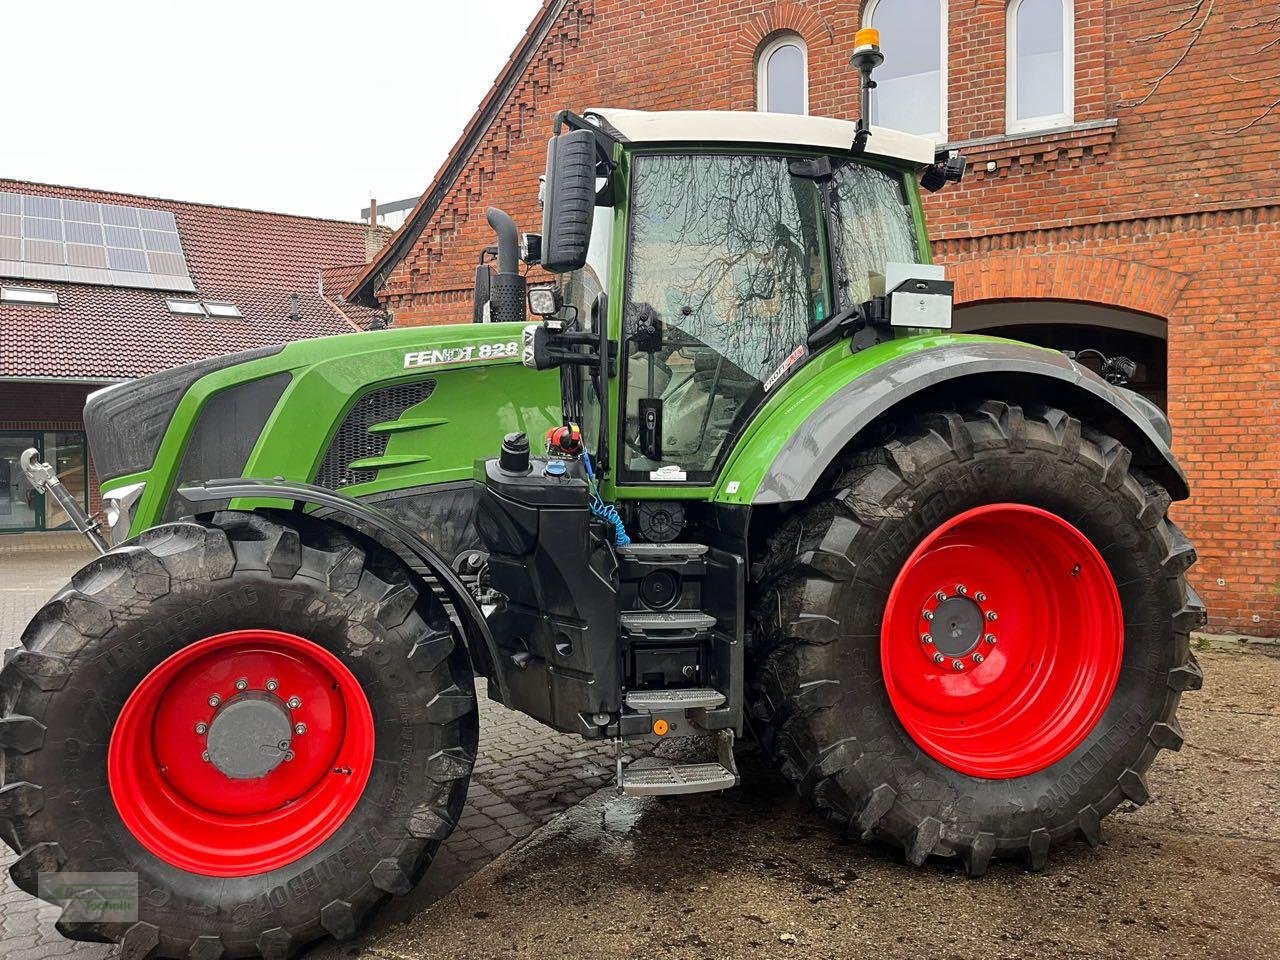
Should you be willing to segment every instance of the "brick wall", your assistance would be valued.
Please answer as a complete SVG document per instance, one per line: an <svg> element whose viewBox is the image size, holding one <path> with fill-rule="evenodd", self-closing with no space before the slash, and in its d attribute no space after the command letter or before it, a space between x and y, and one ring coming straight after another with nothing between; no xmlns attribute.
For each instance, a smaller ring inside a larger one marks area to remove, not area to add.
<svg viewBox="0 0 1280 960"><path fill-rule="evenodd" d="M1277 51L1260 5L1240 0L1185 5L1156 0L1076 0L1075 128L1047 135L1005 138L1006 0L950 0L949 140L968 141L971 177L926 201L936 257L952 266L961 303L1048 298L1120 307L1166 319L1169 339L1169 406L1179 455L1192 479L1194 498L1174 510L1201 550L1195 582L1210 604L1212 628L1280 635L1280 482L1280 328L1280 280L1280 168L1274 153L1280 134L1280 80L1273 80ZM862 3L788 0L569 0L520 82L412 252L401 262L380 294L401 324L470 321L470 284L478 252L492 240L483 215L489 205L504 206L524 229L538 229L536 194L551 117L557 109L607 105L647 108L754 109L756 51L777 30L800 32L809 49L811 113L853 119L858 113L858 83L848 63Z"/></svg>
<svg viewBox="0 0 1280 960"><path fill-rule="evenodd" d="M86 396L101 385L13 382L0 380L0 431L84 431L82 413ZM86 450L89 467L90 513L100 509L98 476Z"/></svg>

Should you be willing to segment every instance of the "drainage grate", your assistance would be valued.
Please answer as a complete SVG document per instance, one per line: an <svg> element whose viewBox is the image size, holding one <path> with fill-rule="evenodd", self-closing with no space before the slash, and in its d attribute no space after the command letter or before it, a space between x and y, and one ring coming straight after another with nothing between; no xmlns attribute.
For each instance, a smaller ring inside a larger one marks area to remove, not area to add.
<svg viewBox="0 0 1280 960"><path fill-rule="evenodd" d="M348 466L357 460L385 455L389 435L369 433L369 428L376 424L396 421L410 408L428 399L437 387L433 379L418 383L398 385L374 391L364 396L353 406L334 437L317 474L314 484L330 489L337 489L355 484L370 482L376 478L376 470L353 470Z"/></svg>

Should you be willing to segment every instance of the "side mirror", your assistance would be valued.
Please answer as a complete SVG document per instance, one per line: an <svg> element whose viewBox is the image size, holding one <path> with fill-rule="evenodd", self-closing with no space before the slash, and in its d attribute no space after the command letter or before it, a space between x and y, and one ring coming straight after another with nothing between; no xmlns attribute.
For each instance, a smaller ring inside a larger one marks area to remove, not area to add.
<svg viewBox="0 0 1280 960"><path fill-rule="evenodd" d="M576 129L561 133L551 138L548 148L543 215L541 266L549 272L562 273L580 269L585 265L593 221L596 195L596 133L588 129Z"/></svg>

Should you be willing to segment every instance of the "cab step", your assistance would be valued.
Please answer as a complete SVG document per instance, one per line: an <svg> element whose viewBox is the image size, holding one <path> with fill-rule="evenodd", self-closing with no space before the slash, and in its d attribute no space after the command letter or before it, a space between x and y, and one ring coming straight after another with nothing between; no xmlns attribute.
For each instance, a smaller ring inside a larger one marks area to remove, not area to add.
<svg viewBox="0 0 1280 960"><path fill-rule="evenodd" d="M654 713L696 709L709 709L721 706L726 700L726 696L717 690L706 688L671 688L654 690L637 690L626 693L624 702L627 707L637 711L646 711Z"/></svg>
<svg viewBox="0 0 1280 960"><path fill-rule="evenodd" d="M665 796L720 791L736 786L740 781L733 752L735 735L731 729L721 729L714 733L717 751L717 761L679 764L663 760L655 764L652 757L641 761L645 766L623 766L622 740L617 741L617 789L620 794L632 796Z"/></svg>
<svg viewBox="0 0 1280 960"><path fill-rule="evenodd" d="M716 618L700 611L630 611L620 614L620 625L623 633L636 639L669 640L689 640L704 637L716 624Z"/></svg>
<svg viewBox="0 0 1280 960"><path fill-rule="evenodd" d="M663 796L717 791L727 789L736 785L738 780L737 776L718 762L679 764L667 762L660 766L647 766L643 768L628 767L623 771L622 794L630 796Z"/></svg>

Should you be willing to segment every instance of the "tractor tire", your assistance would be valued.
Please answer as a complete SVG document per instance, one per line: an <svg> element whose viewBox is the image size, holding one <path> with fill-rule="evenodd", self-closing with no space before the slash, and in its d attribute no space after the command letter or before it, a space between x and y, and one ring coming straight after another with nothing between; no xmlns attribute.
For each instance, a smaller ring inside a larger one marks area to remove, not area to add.
<svg viewBox="0 0 1280 960"><path fill-rule="evenodd" d="M74 900L64 903L58 930L73 939L121 943L123 957L140 958L287 958L326 934L340 940L355 936L384 898L411 890L461 815L478 740L478 718L469 657L442 604L387 551L340 528L293 513L225 513L156 527L88 564L34 618L0 674L0 836L20 855L9 871L18 888L45 897L60 874L90 872L137 876L137 918L87 919Z"/></svg>
<svg viewBox="0 0 1280 960"><path fill-rule="evenodd" d="M917 867L931 856L960 858L971 875L981 875L996 858L1023 858L1032 870L1044 867L1050 848L1081 836L1093 846L1101 842L1100 820L1121 803L1145 804L1150 794L1144 775L1160 748L1178 750L1184 740L1175 715L1182 691L1200 688L1203 676L1189 649L1189 632L1205 622L1204 607L1184 576L1196 557L1192 545L1166 517L1171 498L1160 486L1132 469L1130 452L1115 439L1090 430L1062 410L987 401L962 412L940 412L900 425L896 440L848 455L835 482L780 525L769 541L754 597L748 716L764 749L817 810L851 836L896 844Z"/></svg>

